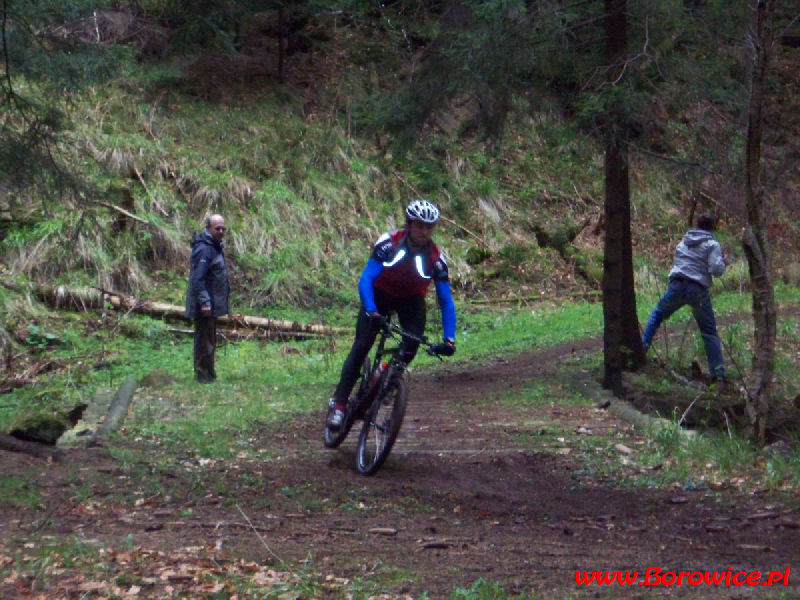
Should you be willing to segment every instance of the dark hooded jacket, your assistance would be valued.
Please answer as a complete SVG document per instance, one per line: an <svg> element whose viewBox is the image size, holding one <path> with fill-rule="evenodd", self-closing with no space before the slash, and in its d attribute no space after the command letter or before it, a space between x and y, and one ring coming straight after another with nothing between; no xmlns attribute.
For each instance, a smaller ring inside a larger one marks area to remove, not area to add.
<svg viewBox="0 0 800 600"><path fill-rule="evenodd" d="M190 272L185 311L186 318L190 319L200 314L200 307L205 304L211 304L211 316L216 317L226 315L230 312L229 307L229 283L226 263L223 252L224 242L217 241L207 230L200 234L195 234L192 244L190 264Z"/></svg>

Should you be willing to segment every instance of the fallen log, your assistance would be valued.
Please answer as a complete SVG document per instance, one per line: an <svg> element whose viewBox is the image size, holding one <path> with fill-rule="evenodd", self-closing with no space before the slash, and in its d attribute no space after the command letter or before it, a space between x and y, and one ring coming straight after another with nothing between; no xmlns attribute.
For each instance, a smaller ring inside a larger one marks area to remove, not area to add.
<svg viewBox="0 0 800 600"><path fill-rule="evenodd" d="M477 298L468 300L467 303L477 305L492 305L514 303L521 303L549 301L563 301L569 298L574 298L598 300L602 297L602 291L598 290L586 290L584 291L571 292L568 295L555 293L543 294L535 294L523 296L486 299Z"/></svg>
<svg viewBox="0 0 800 600"><path fill-rule="evenodd" d="M93 287L83 287L51 286L42 285L31 287L28 291L52 307L82 311L104 308L109 305L111 309L160 317L169 320L185 322L184 307L141 299L120 293ZM274 337L305 337L294 334L305 334L309 336L330 336L350 332L345 328L338 328L316 324L304 324L296 321L280 320L240 314L233 314L217 318L218 325L235 331L239 329L264 330L275 332ZM3 285L12 290L21 292L20 287L12 282L4 281Z"/></svg>
<svg viewBox="0 0 800 600"><path fill-rule="evenodd" d="M20 286L13 282L5 280L1 283L8 289L20 293L30 293L53 308L66 309L81 311L104 308L105 303L102 291L95 288L83 287L69 288L65 286L48 286L44 285L34 286Z"/></svg>
<svg viewBox="0 0 800 600"><path fill-rule="evenodd" d="M230 329L222 327L217 327L217 336L229 341L240 341L261 340L274 341L299 340L315 338L319 336L311 333L277 331L261 329ZM194 335L194 329L180 328L169 328L168 332L183 335Z"/></svg>
<svg viewBox="0 0 800 600"><path fill-rule="evenodd" d="M50 459L57 461L63 457L63 451L53 448L41 443L21 440L13 436L4 433L0 433L0 449L27 454L37 458Z"/></svg>
<svg viewBox="0 0 800 600"><path fill-rule="evenodd" d="M132 398L135 391L138 386L138 380L134 377L128 377L122 383L118 389L109 407L108 413L105 419L91 439L88 445L95 445L101 443L107 439L111 433L119 429L127 415Z"/></svg>
<svg viewBox="0 0 800 600"><path fill-rule="evenodd" d="M226 326L234 330L238 328L251 329L262 329L287 333L303 333L319 335L330 335L346 332L344 328L333 328L325 325L309 324L304 324L294 321L279 320L239 314L232 314L216 318L218 325ZM105 291L109 304L115 309L184 320L185 307L149 301Z"/></svg>

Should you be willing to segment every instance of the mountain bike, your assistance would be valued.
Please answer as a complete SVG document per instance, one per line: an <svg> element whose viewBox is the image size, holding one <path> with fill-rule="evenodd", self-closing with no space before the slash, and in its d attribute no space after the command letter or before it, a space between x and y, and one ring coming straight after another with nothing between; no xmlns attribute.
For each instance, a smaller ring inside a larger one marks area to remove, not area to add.
<svg viewBox="0 0 800 600"><path fill-rule="evenodd" d="M443 355L453 354L442 344L433 344L424 337L419 337L404 330L387 319L382 328L372 361L367 356L364 360L358 390L347 402L344 420L340 428L334 432L325 426L324 441L327 448L336 448L342 443L357 420L363 420L356 451L356 465L358 472L364 475L370 475L376 472L386 460L395 442L404 418L408 397L408 385L406 377L406 364L399 356L400 343L403 338L415 341L425 348L427 353L441 360ZM389 339L399 342L396 347L385 347Z"/></svg>

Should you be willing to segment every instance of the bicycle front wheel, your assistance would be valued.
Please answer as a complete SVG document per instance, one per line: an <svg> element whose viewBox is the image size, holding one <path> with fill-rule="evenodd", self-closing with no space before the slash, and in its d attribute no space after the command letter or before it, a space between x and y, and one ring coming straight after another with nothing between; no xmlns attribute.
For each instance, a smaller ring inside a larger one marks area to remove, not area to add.
<svg viewBox="0 0 800 600"><path fill-rule="evenodd" d="M357 468L360 474L370 475L376 472L387 458L394 444L402 424L407 404L408 390L405 378L401 375L396 375L388 384L384 392L376 397L365 416L357 447Z"/></svg>

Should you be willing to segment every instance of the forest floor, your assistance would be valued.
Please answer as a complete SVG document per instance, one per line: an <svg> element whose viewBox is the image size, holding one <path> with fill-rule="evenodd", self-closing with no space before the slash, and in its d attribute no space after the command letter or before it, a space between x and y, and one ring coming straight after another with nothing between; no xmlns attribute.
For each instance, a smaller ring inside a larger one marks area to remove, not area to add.
<svg viewBox="0 0 800 600"><path fill-rule="evenodd" d="M533 414L500 398L510 388L561 378L573 388L598 388L590 373L579 368L582 352L598 350L596 339L469 368L453 363L430 374L412 374L409 408L397 444L383 468L371 478L358 475L353 464L357 426L339 449L327 451L322 444L322 411L258 431L258 444L274 453L269 461L246 456L222 462L191 458L165 468L152 464L124 464L104 447L69 451L64 461L48 462L17 453L2 453L2 472L24 478L39 489L40 501L35 508L8 501L0 505L0 598L226 598L271 597L264 591L291 580L306 585L307 591L286 598L451 598L455 589L469 588L479 579L502 585L509 596L523 593L542 598L800 598L799 504L796 497L695 486L662 488L630 485L624 476L629 460L647 442L642 433L590 402L552 403ZM776 585L696 585L701 572L786 574ZM577 571L639 571L634 585L578 585ZM20 568L20 556L36 557L43 546L61 547L67 561L27 560L36 570ZM617 468L596 469L579 449L589 439ZM670 585L648 586L657 570ZM123 437L120 443L138 447L147 442Z"/></svg>

